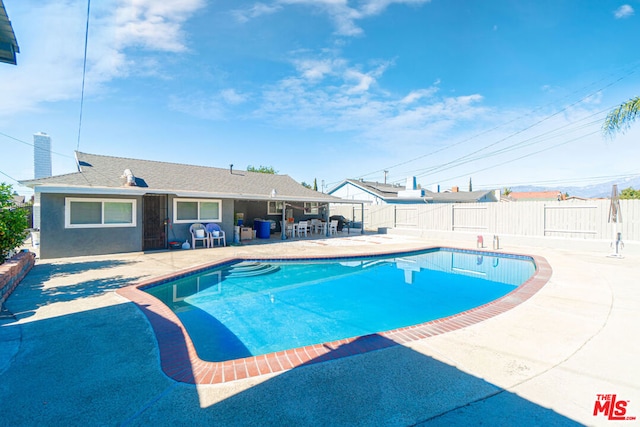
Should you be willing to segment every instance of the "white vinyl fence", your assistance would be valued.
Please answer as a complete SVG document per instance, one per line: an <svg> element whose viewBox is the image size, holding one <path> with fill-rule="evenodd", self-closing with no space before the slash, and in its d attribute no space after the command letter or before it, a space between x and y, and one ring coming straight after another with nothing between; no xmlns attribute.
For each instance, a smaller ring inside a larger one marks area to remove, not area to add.
<svg viewBox="0 0 640 427"><path fill-rule="evenodd" d="M625 241L640 241L640 200L620 200L621 222L617 224L609 223L610 200L604 199L582 201L578 200L555 202L517 202L438 204L364 205L364 220L365 230L377 230L381 228L413 229L423 231L441 231L520 236L611 240L615 227ZM331 215L339 214L358 222L362 220L362 205L337 205L331 205Z"/></svg>

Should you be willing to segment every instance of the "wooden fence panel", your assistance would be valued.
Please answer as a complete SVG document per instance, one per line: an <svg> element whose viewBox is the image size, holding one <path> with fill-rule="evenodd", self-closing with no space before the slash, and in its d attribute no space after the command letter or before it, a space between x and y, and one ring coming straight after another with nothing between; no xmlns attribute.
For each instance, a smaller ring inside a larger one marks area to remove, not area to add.
<svg viewBox="0 0 640 427"><path fill-rule="evenodd" d="M490 203L455 204L365 205L365 229L376 230L382 227L408 228L421 230L442 231L477 232L505 235L541 237L545 236L570 238L611 240L614 236L614 229L622 233L622 241L640 241L640 200L620 200L620 209L622 222L616 225L608 222L610 201L606 199L579 201ZM360 205L336 205L331 207L331 214L341 214L350 219L355 215L355 220L360 221Z"/></svg>
<svg viewBox="0 0 640 427"><path fill-rule="evenodd" d="M589 239L599 238L601 234L598 218L601 213L601 205L565 202L552 202L544 205L544 236Z"/></svg>
<svg viewBox="0 0 640 427"><path fill-rule="evenodd" d="M485 232L489 230L488 204L484 203L470 203L468 204L456 204L452 205L453 229L455 231Z"/></svg>

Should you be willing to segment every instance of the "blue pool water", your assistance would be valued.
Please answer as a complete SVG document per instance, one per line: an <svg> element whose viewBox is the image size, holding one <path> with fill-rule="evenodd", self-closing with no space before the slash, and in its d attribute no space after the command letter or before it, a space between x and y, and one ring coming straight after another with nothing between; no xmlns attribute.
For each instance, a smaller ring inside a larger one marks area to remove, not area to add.
<svg viewBox="0 0 640 427"><path fill-rule="evenodd" d="M405 327L452 315L492 301L508 293L532 276L536 268L530 257L508 257L441 249L379 257L292 261L245 261L222 265L191 276L149 287L145 291L161 300L175 312L185 326L201 359L216 362L263 354Z"/></svg>

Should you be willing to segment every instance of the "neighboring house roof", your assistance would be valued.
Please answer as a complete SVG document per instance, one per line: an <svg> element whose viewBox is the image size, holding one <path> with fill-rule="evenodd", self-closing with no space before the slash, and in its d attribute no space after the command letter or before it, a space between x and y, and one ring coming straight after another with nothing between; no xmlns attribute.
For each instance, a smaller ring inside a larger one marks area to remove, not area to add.
<svg viewBox="0 0 640 427"><path fill-rule="evenodd" d="M344 186L349 184L358 188L367 193L386 200L388 198L397 198L398 192L404 190L406 187L397 185L352 179L346 179L332 189L327 192L331 194Z"/></svg>
<svg viewBox="0 0 640 427"><path fill-rule="evenodd" d="M16 53L20 52L14 32L3 2L3 0L0 0L0 62L2 62L17 65Z"/></svg>
<svg viewBox="0 0 640 427"><path fill-rule="evenodd" d="M25 204L25 196L23 195L19 195L15 194L11 197L13 198L13 203L17 205L21 205Z"/></svg>
<svg viewBox="0 0 640 427"><path fill-rule="evenodd" d="M410 202L415 203L425 202L430 203L468 203L477 202L486 199L494 199L494 191L490 190L466 192L433 192L428 190L424 190L424 196L407 198L399 196L399 192L405 191L405 186L401 186L353 179L346 179L328 192L331 194L346 185L352 185L366 192L382 199L388 203L406 203Z"/></svg>
<svg viewBox="0 0 640 427"><path fill-rule="evenodd" d="M542 200L551 201L555 201L562 200L563 196L561 192L557 190L551 191L525 192L513 192L509 193L508 198L512 200L519 201L538 201Z"/></svg>
<svg viewBox="0 0 640 427"><path fill-rule="evenodd" d="M492 190L477 190L479 191L463 192L442 192L438 193L429 191L425 191L425 197L429 203L472 203L481 201L484 199L487 201L495 201L495 192Z"/></svg>
<svg viewBox="0 0 640 427"><path fill-rule="evenodd" d="M136 195L150 193L161 194L165 193L174 194L184 197L211 197L253 200L268 200L338 202L343 201L338 198L306 188L287 175L280 175L219 168L107 156L76 152L76 156L80 170L79 172L31 180L21 181L23 185L34 188L42 192L89 194L129 194ZM126 170L131 172L133 185L127 185Z"/></svg>

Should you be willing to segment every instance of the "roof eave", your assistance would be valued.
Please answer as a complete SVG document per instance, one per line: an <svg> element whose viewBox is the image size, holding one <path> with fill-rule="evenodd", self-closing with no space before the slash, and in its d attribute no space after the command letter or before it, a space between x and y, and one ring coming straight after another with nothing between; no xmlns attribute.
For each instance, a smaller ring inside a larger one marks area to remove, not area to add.
<svg viewBox="0 0 640 427"><path fill-rule="evenodd" d="M146 194L172 194L179 197L202 198L239 199L266 201L294 201L311 202L340 203L344 200L331 196L324 195L318 197L308 196L282 195L275 198L270 195L239 193L228 193L197 191L180 190L170 189L152 189L144 187L95 187L64 185L54 185L41 184L32 186L38 193L63 194L82 194L105 195L123 195L138 196Z"/></svg>

